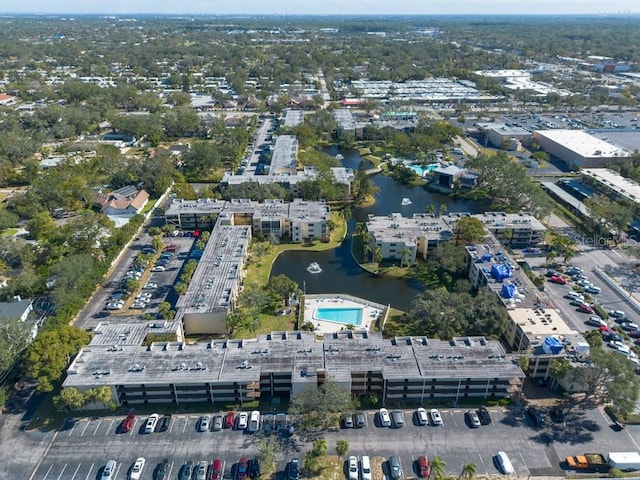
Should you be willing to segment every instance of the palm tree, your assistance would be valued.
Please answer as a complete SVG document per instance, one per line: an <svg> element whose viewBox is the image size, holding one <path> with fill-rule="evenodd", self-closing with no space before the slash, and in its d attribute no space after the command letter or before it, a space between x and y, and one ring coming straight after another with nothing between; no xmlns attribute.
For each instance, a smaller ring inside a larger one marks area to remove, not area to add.
<svg viewBox="0 0 640 480"><path fill-rule="evenodd" d="M447 205L443 203L443 204L440 205L439 211L439 215L442 216L446 214L448 210L448 209Z"/></svg>
<svg viewBox="0 0 640 480"><path fill-rule="evenodd" d="M458 476L458 480L472 480L476 477L477 468L476 464L472 463L469 463L464 465L460 475Z"/></svg>
<svg viewBox="0 0 640 480"><path fill-rule="evenodd" d="M380 245L376 244L373 251L373 255L375 263L379 264L381 262L382 258L382 249Z"/></svg>
<svg viewBox="0 0 640 480"><path fill-rule="evenodd" d="M356 224L355 233L356 235L361 236L367 231L366 224L363 222L357 222Z"/></svg>
<svg viewBox="0 0 640 480"><path fill-rule="evenodd" d="M434 215L436 211L435 205L434 204L430 204L426 207L425 212L426 213L430 215Z"/></svg>
<svg viewBox="0 0 640 480"><path fill-rule="evenodd" d="M407 262L407 266L409 266L409 259L411 255L411 251L408 247L404 247L401 252L401 263L400 265L401 269L404 265L405 260Z"/></svg>
<svg viewBox="0 0 640 480"><path fill-rule="evenodd" d="M363 262L366 262L367 259L370 254L372 253L371 248L368 242L364 241L362 245L363 253Z"/></svg>
<svg viewBox="0 0 640 480"><path fill-rule="evenodd" d="M444 467L446 467L446 463L441 457L437 455L431 459L430 471L429 476L429 480L444 480Z"/></svg>

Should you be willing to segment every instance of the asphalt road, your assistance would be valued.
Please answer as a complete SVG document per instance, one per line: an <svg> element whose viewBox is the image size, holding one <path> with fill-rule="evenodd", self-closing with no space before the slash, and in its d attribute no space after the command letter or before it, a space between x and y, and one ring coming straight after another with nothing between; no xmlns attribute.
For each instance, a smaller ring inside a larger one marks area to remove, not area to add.
<svg viewBox="0 0 640 480"><path fill-rule="evenodd" d="M444 427L418 426L413 423L411 410L405 410L406 425L402 430L377 427L375 411L367 412L367 425L362 429L344 429L323 433L332 452L338 439L349 441L351 455L366 455L385 460L391 455L398 455L405 476L413 476L414 461L420 454L430 458L439 454L447 464L445 470L447 475L457 476L465 464L476 463L479 476L498 473L492 459L497 451L504 450L509 456L518 475L562 475L561 460L568 455L579 453L637 450L640 428L629 426L623 432L615 432L609 428L609 422L599 409L576 409L568 413L566 424L553 424L547 417L547 425L541 429L534 429L519 410L492 408L492 425L471 429L465 423L463 409L442 410ZM239 431L197 432L199 414L173 415L172 425L167 432L148 434L141 433L146 416L137 417L134 427L129 433L118 433L122 417L103 417L71 419L57 432L14 432L14 443L29 451L29 444L42 445L45 438L50 441L42 453L42 460L24 455L0 466L0 478L25 478L31 480L98 479L107 460L114 459L119 463L115 479L124 479L136 458L142 455L148 461L142 479L152 479L155 466L164 459L168 459L172 478L176 478L181 467L187 461L222 459L225 465L225 478L234 478L237 461L241 456L252 458L258 451L258 443L265 433L247 434ZM278 477L283 479L288 461L296 457L303 461L304 453L310 449L313 437L283 436L272 433L270 439L279 443L281 451L277 461Z"/></svg>

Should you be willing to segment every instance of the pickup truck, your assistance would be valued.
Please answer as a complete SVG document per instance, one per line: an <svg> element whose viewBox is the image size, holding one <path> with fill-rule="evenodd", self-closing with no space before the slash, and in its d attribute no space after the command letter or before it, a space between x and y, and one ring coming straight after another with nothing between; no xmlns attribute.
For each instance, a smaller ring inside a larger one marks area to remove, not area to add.
<svg viewBox="0 0 640 480"><path fill-rule="evenodd" d="M609 467L608 463L604 455L599 453L586 453L579 455L566 457L565 463L570 470L579 470L602 471L608 471Z"/></svg>

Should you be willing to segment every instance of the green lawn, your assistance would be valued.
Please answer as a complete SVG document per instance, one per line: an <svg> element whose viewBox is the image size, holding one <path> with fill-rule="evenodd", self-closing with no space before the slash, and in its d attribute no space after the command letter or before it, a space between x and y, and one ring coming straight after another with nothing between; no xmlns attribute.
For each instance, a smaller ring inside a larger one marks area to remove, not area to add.
<svg viewBox="0 0 640 480"><path fill-rule="evenodd" d="M0 235L5 236L12 236L16 234L19 230L20 229L14 228L9 228L1 232Z"/></svg>
<svg viewBox="0 0 640 480"><path fill-rule="evenodd" d="M254 284L260 286L265 286L267 285L273 264L280 253L287 251L301 250L312 251L323 251L333 249L341 244L345 235L347 225L337 212L331 212L330 217L338 227L331 234L331 241L326 243L316 241L311 243L271 245L268 241L263 243L268 244L268 251L260 258L255 257L256 247L254 244L252 257L248 265L245 284Z"/></svg>

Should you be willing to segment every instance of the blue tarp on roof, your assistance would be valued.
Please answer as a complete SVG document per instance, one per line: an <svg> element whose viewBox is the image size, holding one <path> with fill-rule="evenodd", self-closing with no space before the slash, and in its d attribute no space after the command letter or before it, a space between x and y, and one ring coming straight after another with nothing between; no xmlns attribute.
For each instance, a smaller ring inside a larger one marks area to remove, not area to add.
<svg viewBox="0 0 640 480"><path fill-rule="evenodd" d="M513 284L503 284L501 291L503 297L509 299L513 298L515 294L517 289L515 285Z"/></svg>
<svg viewBox="0 0 640 480"><path fill-rule="evenodd" d="M545 338L543 345L543 350L548 353L557 354L561 352L563 348L562 343L555 337L550 336Z"/></svg>
<svg viewBox="0 0 640 480"><path fill-rule="evenodd" d="M501 281L512 276L510 268L507 265L495 264L492 266L491 273L492 277L498 281Z"/></svg>
<svg viewBox="0 0 640 480"><path fill-rule="evenodd" d="M492 257L492 255L487 253L484 253L481 258L482 262L487 262L491 261Z"/></svg>

